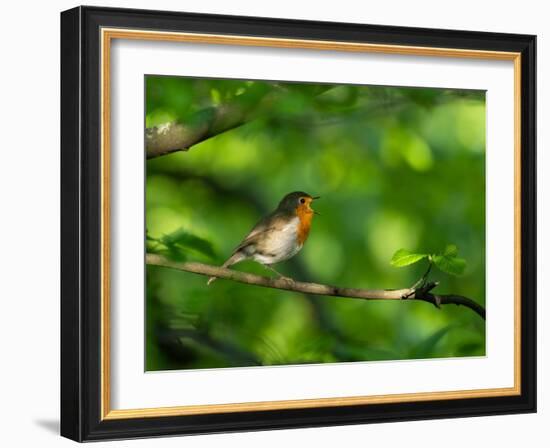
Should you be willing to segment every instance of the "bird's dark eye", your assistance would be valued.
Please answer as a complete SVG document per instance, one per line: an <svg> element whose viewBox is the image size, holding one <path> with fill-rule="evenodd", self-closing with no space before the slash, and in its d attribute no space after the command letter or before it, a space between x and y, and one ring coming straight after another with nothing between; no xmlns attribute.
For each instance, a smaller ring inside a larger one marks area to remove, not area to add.
<svg viewBox="0 0 550 448"><path fill-rule="evenodd" d="M300 198L300 203L303 204L305 203L305 198Z"/></svg>

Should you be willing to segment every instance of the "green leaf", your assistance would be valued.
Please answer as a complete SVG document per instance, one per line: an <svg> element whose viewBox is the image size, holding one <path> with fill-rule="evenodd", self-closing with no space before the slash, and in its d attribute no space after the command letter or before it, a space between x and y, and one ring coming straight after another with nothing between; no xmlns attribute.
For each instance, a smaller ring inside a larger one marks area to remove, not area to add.
<svg viewBox="0 0 550 448"><path fill-rule="evenodd" d="M432 259L435 265L442 271L452 275L459 276L463 274L465 270L466 266L466 260L455 256L437 255L433 255Z"/></svg>
<svg viewBox="0 0 550 448"><path fill-rule="evenodd" d="M159 249L159 245L156 241L152 241L148 240L146 242L146 252L151 253L160 253L159 250L162 246L161 245Z"/></svg>
<svg viewBox="0 0 550 448"><path fill-rule="evenodd" d="M449 274L458 276L463 274L466 267L466 260L462 258L457 257L458 253L458 249L456 245L452 244L448 244L445 248L442 254L435 254L430 257L434 263L440 270Z"/></svg>
<svg viewBox="0 0 550 448"><path fill-rule="evenodd" d="M192 234L183 229L179 229L174 232L161 238L162 243L170 249L170 247L178 246L179 248L192 249L214 259L216 255L211 243L208 241Z"/></svg>
<svg viewBox="0 0 550 448"><path fill-rule="evenodd" d="M397 267L402 267L410 265L416 263L421 260L428 257L428 254L414 253L405 249L399 249L393 256L390 262L392 266Z"/></svg>
<svg viewBox="0 0 550 448"><path fill-rule="evenodd" d="M212 88L210 92L212 101L213 104L218 105L221 103L221 95L220 91L214 88Z"/></svg>
<svg viewBox="0 0 550 448"><path fill-rule="evenodd" d="M169 245L166 250L164 250L160 251L160 254L164 255L168 258L174 261L179 262L184 262L188 259L187 258L186 254L179 248L178 247L173 245Z"/></svg>
<svg viewBox="0 0 550 448"><path fill-rule="evenodd" d="M451 257L456 257L458 254L458 249L456 245L452 244L448 244L445 249L443 253L444 256Z"/></svg>

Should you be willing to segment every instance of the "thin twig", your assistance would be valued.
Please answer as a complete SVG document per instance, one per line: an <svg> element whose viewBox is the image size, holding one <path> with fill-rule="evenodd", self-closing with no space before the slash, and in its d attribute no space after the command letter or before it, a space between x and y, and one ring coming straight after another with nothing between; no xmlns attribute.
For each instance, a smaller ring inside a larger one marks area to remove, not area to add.
<svg viewBox="0 0 550 448"><path fill-rule="evenodd" d="M448 304L462 305L471 309L485 320L485 309L471 299L453 294L447 295L437 295L430 292L438 284L433 282L428 283L410 294L410 288L391 290L386 290L340 287L308 282L292 281L282 278L272 278L197 262L178 262L172 261L163 256L156 254L146 254L146 264L161 266L202 275L227 279L242 283L259 286L310 294L339 297L343 297L367 300L402 300L406 296L406 300L418 300L431 303L437 307Z"/></svg>

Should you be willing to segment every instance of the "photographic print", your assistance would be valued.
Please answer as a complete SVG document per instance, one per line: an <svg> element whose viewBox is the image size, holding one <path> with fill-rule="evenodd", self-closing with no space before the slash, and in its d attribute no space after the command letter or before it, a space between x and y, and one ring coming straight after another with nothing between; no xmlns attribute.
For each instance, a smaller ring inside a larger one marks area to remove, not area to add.
<svg viewBox="0 0 550 448"><path fill-rule="evenodd" d="M366 85L341 85L255 80L215 79L147 75L145 79L146 223L146 371L359 362L485 356L485 91Z"/></svg>

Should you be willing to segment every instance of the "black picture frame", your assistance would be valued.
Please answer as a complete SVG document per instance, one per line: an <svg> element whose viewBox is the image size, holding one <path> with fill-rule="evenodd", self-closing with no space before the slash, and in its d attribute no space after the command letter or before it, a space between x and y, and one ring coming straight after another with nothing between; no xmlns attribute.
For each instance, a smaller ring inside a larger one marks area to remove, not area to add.
<svg viewBox="0 0 550 448"><path fill-rule="evenodd" d="M536 412L536 163L535 150L536 128L536 36L526 35L290 20L92 7L78 7L61 13L61 344L61 435L77 441L150 437L156 436L305 427ZM101 219L100 85L100 31L102 27L138 29L213 34L364 43L513 52L521 53L521 359L521 395L511 396L312 408L105 420L101 418L101 255L100 251Z"/></svg>

